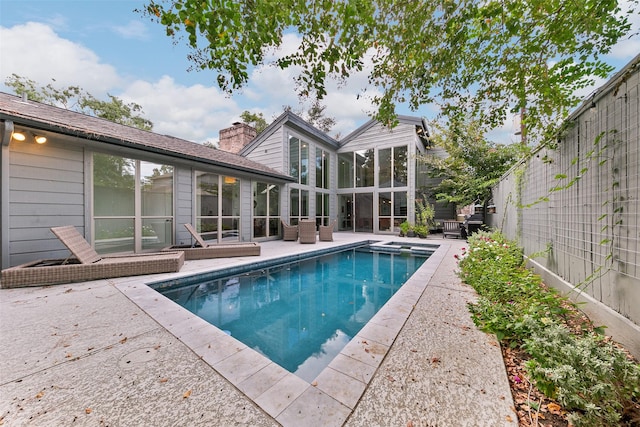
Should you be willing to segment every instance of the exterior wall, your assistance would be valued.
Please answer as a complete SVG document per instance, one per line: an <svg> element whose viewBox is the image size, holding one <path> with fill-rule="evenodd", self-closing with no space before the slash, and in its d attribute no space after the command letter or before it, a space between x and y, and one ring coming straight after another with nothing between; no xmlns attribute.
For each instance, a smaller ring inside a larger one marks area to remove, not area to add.
<svg viewBox="0 0 640 427"><path fill-rule="evenodd" d="M63 136L49 136L48 142L42 145L12 141L8 147L3 147L3 164L8 164L7 171L3 170L2 200L8 214L2 218L2 226L8 240L2 245L8 249L2 253L2 269L40 259L63 259L69 256L69 252L50 230L52 226L73 225L91 242L92 238L92 187L91 167L93 154L82 141L69 139ZM150 158L146 153L127 149L113 154L138 159L166 163L174 166L174 240L176 244L189 244L193 241L183 224L195 222L193 168L183 162L178 163L170 158ZM251 240L251 179L243 176L241 180L241 241ZM219 170L211 172L225 174Z"/></svg>
<svg viewBox="0 0 640 427"><path fill-rule="evenodd" d="M240 185L240 241L250 241L252 237L253 209L253 202L252 181L248 179L242 179Z"/></svg>
<svg viewBox="0 0 640 427"><path fill-rule="evenodd" d="M271 135L257 147L244 157L283 173L288 174L288 165L284 164L285 160L283 154L283 147L285 147L285 132L283 126Z"/></svg>
<svg viewBox="0 0 640 427"><path fill-rule="evenodd" d="M416 157L423 154L418 153L416 147L419 143L415 130L415 125L411 124L401 123L391 130L385 127L381 123L376 123L368 129L338 150L339 153L359 150L374 147L378 149L404 145L408 145L408 182L407 215L411 223L415 215L416 174L418 173L416 169ZM455 219L456 214L454 205L445 203L436 203L434 198L433 201L435 213L434 219ZM439 148L434 148L425 152L424 155L430 155L442 157L447 155L443 149ZM428 185L435 185L440 181L436 178L429 178L424 181ZM337 186L337 169L336 171L336 188Z"/></svg>
<svg viewBox="0 0 640 427"><path fill-rule="evenodd" d="M176 167L174 173L175 185L174 183L175 193L175 221L174 225L176 240L176 244L181 245L192 243L192 238L190 234L183 225L189 223L193 225L195 220L194 203L195 187L193 169L182 167Z"/></svg>
<svg viewBox="0 0 640 427"><path fill-rule="evenodd" d="M348 143L340 148L337 152L357 151L355 150L366 149L374 147L379 148L384 148L402 144L415 146L416 137L415 130L415 126L401 123L394 128L390 130L378 122Z"/></svg>
<svg viewBox="0 0 640 427"><path fill-rule="evenodd" d="M594 95L593 101L595 108L590 108L591 99L569 119L572 125L554 150L542 150L525 164L513 169L494 190L494 200L497 210L491 221L508 236L519 241L527 255L538 254L532 261L532 265L549 279L570 290L575 286L578 297L585 297L604 310L611 310L634 323L635 327L640 324L640 171L640 70L635 66L620 74ZM636 348L640 353L640 329L636 329L635 342ZM558 191L550 191L557 186L569 187ZM575 184L567 186L573 179Z"/></svg>
<svg viewBox="0 0 640 427"><path fill-rule="evenodd" d="M83 233L85 222L84 152L81 147L65 144L58 140L50 138L47 144L41 145L26 142L22 143L13 142L9 147L8 224L8 232L9 248L8 261L10 265L18 265L39 258L65 258L69 253L51 232L50 227L63 224L74 225Z"/></svg>

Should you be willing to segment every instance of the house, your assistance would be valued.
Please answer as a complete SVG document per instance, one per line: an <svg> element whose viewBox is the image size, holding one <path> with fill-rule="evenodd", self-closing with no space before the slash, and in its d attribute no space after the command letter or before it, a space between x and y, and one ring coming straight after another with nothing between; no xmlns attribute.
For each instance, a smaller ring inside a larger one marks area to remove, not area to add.
<svg viewBox="0 0 640 427"><path fill-rule="evenodd" d="M149 132L0 92L0 161L2 165L0 187L2 268L45 258L65 258L69 253L50 231L50 226L75 225L99 253L117 253L155 251L167 246L191 244L191 237L181 224L191 223L209 240L221 242L278 239L281 235L281 219L294 224L301 218L315 218L317 223L328 224L333 218L338 221L337 230L396 234L400 222L414 220L414 199L425 195L430 182L415 157L419 153L439 153L429 146L428 129L422 119L400 115L398 126L389 130L373 119L338 142L289 111L285 112L257 137L248 126L239 123L221 132L220 150L166 135ZM436 218L455 218L454 207L437 205Z"/></svg>

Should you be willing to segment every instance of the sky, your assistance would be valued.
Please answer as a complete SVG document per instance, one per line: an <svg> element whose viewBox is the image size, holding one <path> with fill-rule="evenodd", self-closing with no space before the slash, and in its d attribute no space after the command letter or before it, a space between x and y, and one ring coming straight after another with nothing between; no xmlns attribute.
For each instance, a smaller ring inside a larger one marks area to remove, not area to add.
<svg viewBox="0 0 640 427"><path fill-rule="evenodd" d="M135 102L143 107L143 116L154 124L153 131L200 143L218 141L219 131L240 120L240 115L244 110L262 114L269 123L282 113L284 106L291 106L295 111L301 108L294 86L295 70L282 70L266 65L252 70L249 84L239 92L229 97L218 89L215 71L189 71L187 42L176 44L165 33L163 27L133 10L143 8L147 0L0 0L0 92L14 93L4 83L7 77L14 74L36 81L40 87L51 83L56 87L78 86L100 99L107 99L107 94L115 96L127 103ZM369 120L373 107L368 97L361 95L367 81L367 69L354 75L344 86L329 82L328 94L322 102L327 116L335 118L337 122L329 135L344 137ZM619 70L640 52L640 36L622 40L605 59ZM516 141L517 119L509 118L502 127L491 132L488 137L496 142L507 143ZM397 113L434 119L438 111L435 106L426 105L414 112L403 106L398 106ZM296 47L297 38L295 34L285 36L283 50ZM605 81L598 81L594 87L582 89L584 98ZM635 33L640 29L640 13L633 17ZM366 93L375 94L369 87Z"/></svg>

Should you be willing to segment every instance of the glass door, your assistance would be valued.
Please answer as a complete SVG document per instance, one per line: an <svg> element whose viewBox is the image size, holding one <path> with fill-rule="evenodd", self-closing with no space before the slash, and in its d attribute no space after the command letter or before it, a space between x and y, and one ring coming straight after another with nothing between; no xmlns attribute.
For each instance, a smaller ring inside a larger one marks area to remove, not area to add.
<svg viewBox="0 0 640 427"><path fill-rule="evenodd" d="M355 232L373 232L373 223L374 219L373 210L373 193L355 193L354 218Z"/></svg>
<svg viewBox="0 0 640 427"><path fill-rule="evenodd" d="M352 222L353 214L352 210L353 206L353 198L352 194L338 195L338 203L339 209L338 225L337 229L340 231L353 231L353 226Z"/></svg>

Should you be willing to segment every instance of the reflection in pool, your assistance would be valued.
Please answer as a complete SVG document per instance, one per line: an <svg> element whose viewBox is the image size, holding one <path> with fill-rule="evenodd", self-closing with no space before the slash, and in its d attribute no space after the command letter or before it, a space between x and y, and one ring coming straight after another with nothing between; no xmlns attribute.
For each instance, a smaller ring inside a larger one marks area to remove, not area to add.
<svg viewBox="0 0 640 427"><path fill-rule="evenodd" d="M192 278L189 286L174 286L157 289L166 296L308 382L312 381L423 263L429 254L414 255L409 253L372 251L366 247L340 251L287 264L282 264L260 270L194 283Z"/></svg>

